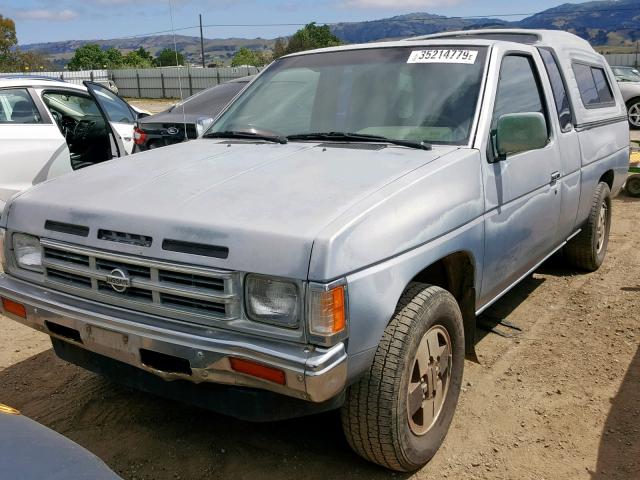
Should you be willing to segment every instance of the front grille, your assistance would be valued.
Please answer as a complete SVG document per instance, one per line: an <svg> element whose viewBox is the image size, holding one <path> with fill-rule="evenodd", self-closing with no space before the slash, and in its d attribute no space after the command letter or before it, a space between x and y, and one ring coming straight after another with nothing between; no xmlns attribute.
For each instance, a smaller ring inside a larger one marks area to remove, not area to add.
<svg viewBox="0 0 640 480"><path fill-rule="evenodd" d="M74 246L50 240L42 240L46 284L53 288L92 300L187 322L211 325L220 320L226 321L238 317L240 309L239 278L237 273L171 263ZM126 281L126 286L112 283L114 278Z"/></svg>
<svg viewBox="0 0 640 480"><path fill-rule="evenodd" d="M152 237L138 234L135 234L110 230L100 229L98 232L98 238L102 240L110 241L145 247L150 247L153 241Z"/></svg>

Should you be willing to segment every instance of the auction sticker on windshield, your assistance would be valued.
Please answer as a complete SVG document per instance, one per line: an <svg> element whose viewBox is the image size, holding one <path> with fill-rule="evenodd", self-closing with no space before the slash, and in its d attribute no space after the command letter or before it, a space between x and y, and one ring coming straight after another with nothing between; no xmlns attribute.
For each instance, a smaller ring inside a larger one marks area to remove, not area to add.
<svg viewBox="0 0 640 480"><path fill-rule="evenodd" d="M430 50L424 50L412 51L408 60L407 63L449 63L474 64L478 54L478 50L445 49L434 49Z"/></svg>

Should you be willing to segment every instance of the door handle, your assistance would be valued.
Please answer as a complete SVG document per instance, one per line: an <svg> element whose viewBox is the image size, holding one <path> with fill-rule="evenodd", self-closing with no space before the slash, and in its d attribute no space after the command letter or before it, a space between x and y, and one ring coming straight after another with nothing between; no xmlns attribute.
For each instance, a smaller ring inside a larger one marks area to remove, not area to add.
<svg viewBox="0 0 640 480"><path fill-rule="evenodd" d="M556 182L561 178L561 173L558 171L554 171L556 172L551 173L551 183L555 183Z"/></svg>

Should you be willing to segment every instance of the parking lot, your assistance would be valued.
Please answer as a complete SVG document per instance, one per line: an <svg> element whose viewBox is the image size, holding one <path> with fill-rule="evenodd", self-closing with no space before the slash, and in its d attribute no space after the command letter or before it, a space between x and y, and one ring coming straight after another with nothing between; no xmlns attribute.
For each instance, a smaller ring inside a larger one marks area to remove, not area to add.
<svg viewBox="0 0 640 480"><path fill-rule="evenodd" d="M554 258L492 308L485 319L505 318L522 328L522 334L510 339L478 330L480 363L467 362L460 405L445 444L431 463L412 478L494 479L629 479L640 470L640 329L638 322L640 303L640 234L637 221L640 201L621 195L614 203L614 218L607 261L597 273L584 275L564 268L560 258ZM19 408L24 414L66 435L98 455L125 479L199 479L210 478L265 479L388 478L403 477L368 464L353 453L343 438L338 415L333 413L278 423L250 424L123 388L55 358L47 337L2 318L0 333L0 402Z"/></svg>

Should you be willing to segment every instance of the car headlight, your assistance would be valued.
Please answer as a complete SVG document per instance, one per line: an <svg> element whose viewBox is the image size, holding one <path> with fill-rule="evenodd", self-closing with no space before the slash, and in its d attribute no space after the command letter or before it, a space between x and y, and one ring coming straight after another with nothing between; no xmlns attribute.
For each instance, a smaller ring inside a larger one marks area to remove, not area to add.
<svg viewBox="0 0 640 480"><path fill-rule="evenodd" d="M5 253L5 240L6 230L2 228L0 228L0 268L5 269L6 260Z"/></svg>
<svg viewBox="0 0 640 480"><path fill-rule="evenodd" d="M249 318L255 321L267 323L290 328L295 328L298 324L300 305L298 285L289 281L251 274L246 277L245 284L246 307Z"/></svg>
<svg viewBox="0 0 640 480"><path fill-rule="evenodd" d="M34 236L18 233L14 233L12 236L14 254L17 265L21 268L37 272L42 272L42 250L39 238Z"/></svg>

